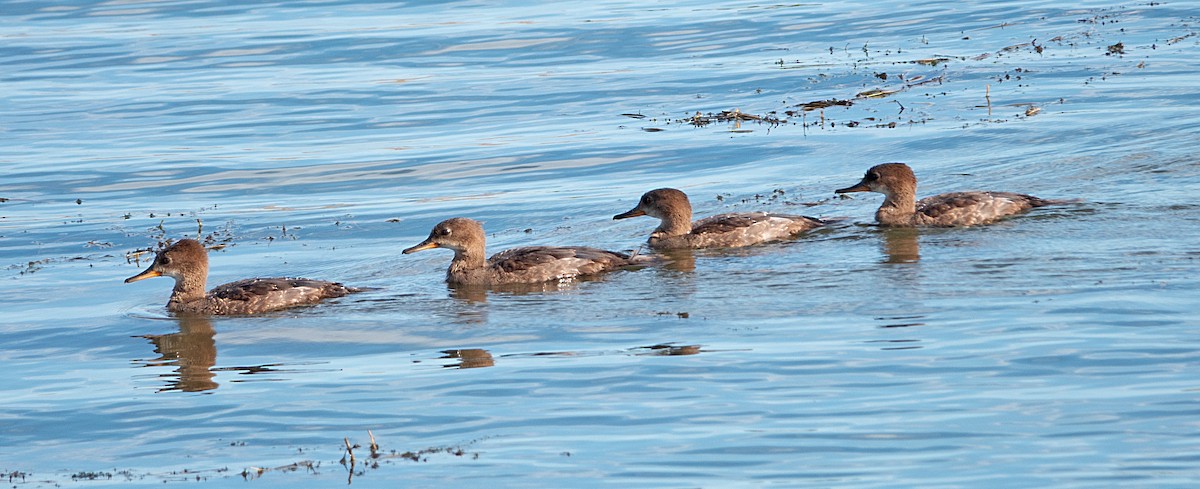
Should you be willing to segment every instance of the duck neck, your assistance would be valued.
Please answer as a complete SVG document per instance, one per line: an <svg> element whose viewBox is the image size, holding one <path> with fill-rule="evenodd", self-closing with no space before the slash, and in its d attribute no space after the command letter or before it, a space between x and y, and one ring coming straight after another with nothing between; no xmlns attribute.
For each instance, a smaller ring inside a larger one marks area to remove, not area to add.
<svg viewBox="0 0 1200 489"><path fill-rule="evenodd" d="M910 223L913 219L916 211L915 198L915 189L905 188L893 189L892 192L885 194L885 200L876 213L876 219L880 224L887 225L902 225Z"/></svg>
<svg viewBox="0 0 1200 489"><path fill-rule="evenodd" d="M472 246L464 249L455 249L455 255L450 265L449 272L452 275L458 273L465 273L469 271L485 268L487 265L484 246Z"/></svg>
<svg viewBox="0 0 1200 489"><path fill-rule="evenodd" d="M655 231L654 235L660 237L670 237L686 235L692 231L691 212L677 212L664 214L660 219L661 223Z"/></svg>
<svg viewBox="0 0 1200 489"><path fill-rule="evenodd" d="M175 277L175 285L172 294L170 298L170 302L185 303L205 298L205 290L206 274L202 274L198 276L194 275L185 275Z"/></svg>

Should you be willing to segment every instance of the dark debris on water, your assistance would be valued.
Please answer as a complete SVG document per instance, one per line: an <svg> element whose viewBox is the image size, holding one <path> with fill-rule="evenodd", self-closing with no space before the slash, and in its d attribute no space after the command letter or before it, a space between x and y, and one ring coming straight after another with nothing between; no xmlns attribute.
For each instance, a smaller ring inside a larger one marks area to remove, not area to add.
<svg viewBox="0 0 1200 489"><path fill-rule="evenodd" d="M343 457L338 463L347 469L347 484L351 484L354 477L363 475L368 470L380 469L382 462L386 463L391 460L402 459L414 462L423 462L428 461L430 455L445 454L457 457L464 457L470 455L472 459L479 459L479 452L468 453L462 446L433 447L414 451L407 451L401 452L394 450L383 452L372 432L368 430L369 439L368 452L361 464L355 451L362 448L361 444L351 443L348 437L343 439L345 450ZM255 477L262 475L263 471L260 468ZM464 444L469 445L480 441L474 440ZM247 478L245 470L242 475Z"/></svg>
<svg viewBox="0 0 1200 489"><path fill-rule="evenodd" d="M1026 54L1042 58L1058 47L1067 47L1078 53L1087 53L1077 48L1096 43L1102 34L1094 32L1095 26L1120 24L1136 8L1131 6L1117 6L1093 10L1093 15L1075 19L1077 23L1090 25L1085 30L1068 32L1043 40L1035 39L1005 46L973 56L957 56L939 55L904 59L898 56L904 52L898 49L879 50L865 44L861 48L864 56L840 63L853 74L859 74L862 66L897 65L916 65L939 68L940 73L905 78L904 73L888 73L876 69L862 71L865 86L842 97L824 98L761 113L748 113L735 109L712 113L696 112L692 115L679 118L658 120L638 113L623 113L622 116L653 123L682 124L704 127L717 123L731 123L737 125L732 132L749 132L740 125L747 121L771 126L794 125L806 127L894 128L933 121L932 115L921 113L913 115L899 101L899 114L833 118L825 110L837 107L849 108L861 104L867 112L879 113L884 109L870 101L889 97L923 85L946 82L948 66L955 63L969 63L987 60L998 63L998 59ZM1063 100L1062 94L1049 94L1040 100L1004 105L1021 107L1021 111L999 117L993 116L986 76L978 88L980 97L988 103L974 107L988 109L987 115L979 119L978 124L993 124L1026 119L1042 112L1036 105L1043 105L1048 100ZM793 61L780 59L773 64L784 70L811 70L814 64L812 59L797 59ZM1103 55L1122 57L1128 54L1130 47L1121 42L1100 44ZM1185 31L1166 40L1165 45L1172 45L1200 35L1187 24L1174 24ZM1007 72L989 78L1001 82L1018 79L1018 87L1029 89L1031 85L1019 76L1014 77ZM641 127L644 132L659 132L665 130L659 127ZM886 82L889 86L870 88L872 82ZM1136 7L1156 7L1162 3L1150 2ZM817 78L824 79L834 76L828 73L818 73ZM926 93L931 98L948 93ZM819 118L806 115L820 110ZM1099 79L1121 74L1114 71ZM1084 80L1084 85L1093 82L1095 77ZM790 122L784 117L805 119ZM829 47L829 55L835 54L836 48ZM1146 61L1140 61L1136 68L1143 68ZM1126 32L1126 28L1119 28L1120 36ZM961 36L962 40L970 40L971 36ZM1150 49L1155 50L1158 44L1151 44ZM897 85L890 84L896 80L902 81Z"/></svg>
<svg viewBox="0 0 1200 489"><path fill-rule="evenodd" d="M78 470L68 475L60 475L58 480L34 480L34 474L25 471L4 469L0 474L9 484L20 485L32 483L58 487L68 480L72 482L97 481L144 481L157 480L163 483L191 481L202 481L240 476L245 480L253 480L272 472L285 473L305 471L314 475L319 475L322 461L306 459L283 465L269 467L249 466L236 472L227 467L204 469L186 469L161 472L139 472L131 469L119 470ZM363 455L364 460L360 461L354 451L362 447L357 444L351 444L348 438L343 439L347 449L340 463L348 469L350 482L355 475L362 475L368 470L381 469L382 463L398 459L424 463L432 456L442 454L455 457L468 457L473 460L479 458L479 453L467 451L465 447L481 440L473 440L462 445L435 447L406 451L391 450L385 453L376 442L372 433L368 431L370 438L369 453Z"/></svg>
<svg viewBox="0 0 1200 489"><path fill-rule="evenodd" d="M772 112L764 115L758 115L741 112L740 109L736 109L722 111L717 113L712 113L704 114L700 112L696 112L693 116L683 119L676 120L679 123L686 123L698 127L703 127L713 123L722 122L755 122L776 125L782 124L788 121L779 119L776 114Z"/></svg>

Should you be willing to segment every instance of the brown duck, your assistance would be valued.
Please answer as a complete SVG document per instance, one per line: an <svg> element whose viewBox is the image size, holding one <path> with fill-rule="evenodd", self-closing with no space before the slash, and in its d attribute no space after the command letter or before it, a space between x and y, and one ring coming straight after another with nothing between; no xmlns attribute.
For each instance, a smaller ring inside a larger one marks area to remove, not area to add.
<svg viewBox="0 0 1200 489"><path fill-rule="evenodd" d="M682 191L671 188L660 188L645 193L633 209L613 217L614 220L642 216L650 216L660 219L660 224L651 234L648 240L649 247L657 249L689 249L748 246L794 238L804 232L826 224L823 220L804 216L756 212L719 214L692 222L692 209L687 195Z"/></svg>
<svg viewBox="0 0 1200 489"><path fill-rule="evenodd" d="M952 227L988 224L1009 216L1037 207L1069 203L1070 201L1044 199L1024 194L1005 192L973 191L946 193L925 198L917 201L915 197L917 181L912 169L904 163L887 163L874 166L868 170L862 180L853 186L836 190L835 193L875 192L884 194L885 200L875 214L876 220L881 226L904 227Z"/></svg>
<svg viewBox="0 0 1200 489"><path fill-rule="evenodd" d="M169 312L214 315L248 315L315 303L327 298L340 297L359 290L338 283L300 278L255 278L242 280L218 286L205 293L208 270L207 252L202 244L192 239L183 239L169 246L158 253L153 263L144 271L124 281L130 283L149 278L164 276L175 278L175 285L167 306Z"/></svg>
<svg viewBox="0 0 1200 489"><path fill-rule="evenodd" d="M485 234L480 223L471 219L458 217L443 221L434 227L427 239L412 247L403 250L404 255L435 248L448 248L455 252L447 273L447 282L458 285L480 285L489 286L511 284L525 284L556 281L563 282L578 277L595 275L629 266L654 262L653 258L644 255L638 256L586 247L558 247L540 246L522 247L506 250L485 259Z"/></svg>

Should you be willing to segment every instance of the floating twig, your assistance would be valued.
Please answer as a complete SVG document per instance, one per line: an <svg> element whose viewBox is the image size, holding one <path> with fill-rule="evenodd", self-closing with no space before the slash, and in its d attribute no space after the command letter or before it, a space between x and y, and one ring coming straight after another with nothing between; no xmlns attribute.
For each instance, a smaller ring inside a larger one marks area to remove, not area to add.
<svg viewBox="0 0 1200 489"><path fill-rule="evenodd" d="M353 451L354 446L352 446L348 439L348 437L344 437L344 441L347 452L349 456L349 466L352 472L356 461Z"/></svg>
<svg viewBox="0 0 1200 489"><path fill-rule="evenodd" d="M295 472L302 468L306 469L311 472L315 472L320 463L309 460L302 460L285 465L271 468L257 467L252 466L244 469L241 473L242 477L246 480L256 479L260 477L268 471Z"/></svg>
<svg viewBox="0 0 1200 489"><path fill-rule="evenodd" d="M831 99L813 101L795 106L805 111L810 111L820 109L822 109L833 106L843 106L847 107L851 106L855 103L850 100L840 100L835 98Z"/></svg>
<svg viewBox="0 0 1200 489"><path fill-rule="evenodd" d="M1166 41L1166 45L1172 45L1182 41L1188 38L1198 35L1198 32L1191 32L1191 33L1173 38Z"/></svg>

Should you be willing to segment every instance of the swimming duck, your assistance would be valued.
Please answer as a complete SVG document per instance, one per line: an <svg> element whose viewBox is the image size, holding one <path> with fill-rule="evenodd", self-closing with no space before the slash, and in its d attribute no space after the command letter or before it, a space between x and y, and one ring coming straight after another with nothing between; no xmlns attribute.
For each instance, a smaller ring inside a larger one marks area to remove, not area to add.
<svg viewBox="0 0 1200 489"><path fill-rule="evenodd" d="M181 313L219 315L241 315L261 313L296 306L316 303L326 298L340 297L360 290L343 286L339 283L301 278L252 278L217 286L206 294L204 290L208 272L207 252L202 244L192 239L183 239L169 246L158 253L154 261L145 271L126 279L125 284L149 278L164 276L175 278L175 286L166 307L170 312Z"/></svg>
<svg viewBox="0 0 1200 489"><path fill-rule="evenodd" d="M992 223L1004 217L1022 212L1031 208L1065 203L1069 201L1049 200L1019 193L974 191L946 193L925 198L919 201L915 200L917 181L912 169L904 163L887 163L874 166L868 170L862 180L853 186L836 190L835 193L876 192L884 194L886 198L874 217L881 226L906 227L945 227L968 226Z"/></svg>
<svg viewBox="0 0 1200 489"><path fill-rule="evenodd" d="M559 247L537 246L513 248L496 254L485 260L485 236L481 223L470 219L458 217L443 221L434 227L427 239L412 247L403 250L404 255L435 248L448 248L455 252L447 273L447 282L457 285L487 285L522 284L569 280L575 277L593 275L632 265L652 262L653 258L644 255L638 256L586 247Z"/></svg>
<svg viewBox="0 0 1200 489"><path fill-rule="evenodd" d="M653 231L648 240L649 247L657 249L691 249L721 247L740 247L792 238L801 233L826 224L821 220L804 216L764 213L766 212L729 213L712 216L691 223L692 210L687 195L682 191L671 188L660 188L644 193L636 207L629 211L613 216L615 220L647 215L661 219L660 226Z"/></svg>

